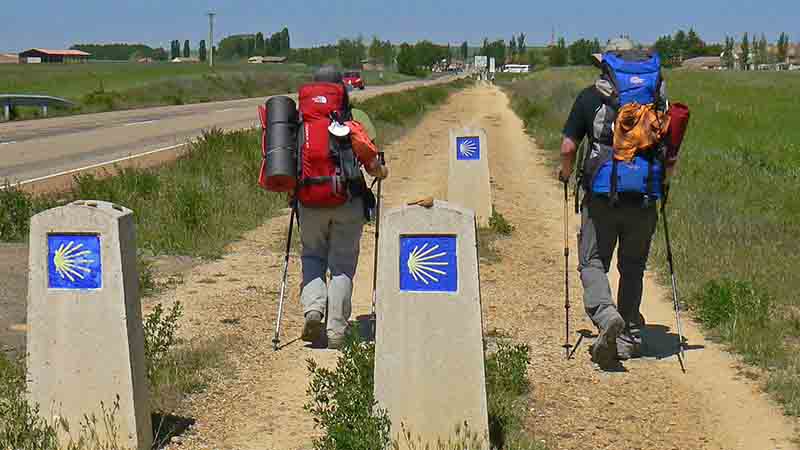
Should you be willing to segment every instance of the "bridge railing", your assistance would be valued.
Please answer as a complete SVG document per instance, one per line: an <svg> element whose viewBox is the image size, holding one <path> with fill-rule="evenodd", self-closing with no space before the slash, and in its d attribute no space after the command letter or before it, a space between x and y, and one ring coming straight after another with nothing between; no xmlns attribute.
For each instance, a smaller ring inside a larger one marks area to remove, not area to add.
<svg viewBox="0 0 800 450"><path fill-rule="evenodd" d="M7 121L11 120L11 109L16 106L32 106L41 108L43 116L47 116L49 107L65 107L69 108L77 106L72 102L62 98L52 96L42 95L12 94L0 94L0 106L3 111L3 118Z"/></svg>

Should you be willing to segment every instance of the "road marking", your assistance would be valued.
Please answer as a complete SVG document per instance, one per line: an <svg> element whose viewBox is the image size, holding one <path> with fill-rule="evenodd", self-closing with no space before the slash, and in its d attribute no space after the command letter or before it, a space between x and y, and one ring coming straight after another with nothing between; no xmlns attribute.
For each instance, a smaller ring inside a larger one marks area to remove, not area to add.
<svg viewBox="0 0 800 450"><path fill-rule="evenodd" d="M125 124L124 126L132 126L143 125L153 123L157 121L155 120L148 120L146 121L134 122Z"/></svg>
<svg viewBox="0 0 800 450"><path fill-rule="evenodd" d="M164 151L175 149L189 145L192 142L186 142L184 143L178 144L160 148L145 152L120 158L110 161L98 163L83 167L69 170L57 173L27 180L15 184L12 186L20 186L45 180L56 177L68 175L80 172L118 163ZM4 185L0 189L1 190L5 189Z"/></svg>
<svg viewBox="0 0 800 450"><path fill-rule="evenodd" d="M219 110L216 112L221 113L231 111L237 108L227 108L225 109Z"/></svg>
<svg viewBox="0 0 800 450"><path fill-rule="evenodd" d="M0 145L9 145L17 143L17 141L9 141L5 142L0 142Z"/></svg>

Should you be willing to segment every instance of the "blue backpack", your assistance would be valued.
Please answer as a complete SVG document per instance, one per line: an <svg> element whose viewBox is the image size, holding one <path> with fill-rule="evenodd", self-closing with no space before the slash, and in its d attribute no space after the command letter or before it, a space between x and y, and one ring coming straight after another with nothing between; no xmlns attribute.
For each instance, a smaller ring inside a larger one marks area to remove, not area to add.
<svg viewBox="0 0 800 450"><path fill-rule="evenodd" d="M582 176L585 190L590 193L608 196L614 204L617 200L619 193L631 193L642 194L646 205L662 196L664 175L663 159L658 149L637 154L632 161L618 161L613 156L613 131L618 111L625 105L633 103L644 104L661 104L661 63L659 55L635 51L621 53L610 52L604 53L602 64L603 76L597 84L597 88L604 100L603 106L596 112L589 150L584 160Z"/></svg>

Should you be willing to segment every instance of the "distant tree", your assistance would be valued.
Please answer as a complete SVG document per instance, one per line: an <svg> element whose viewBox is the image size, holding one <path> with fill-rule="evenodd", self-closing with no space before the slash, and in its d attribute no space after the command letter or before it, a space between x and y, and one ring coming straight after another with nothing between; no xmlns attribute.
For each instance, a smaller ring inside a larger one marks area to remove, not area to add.
<svg viewBox="0 0 800 450"><path fill-rule="evenodd" d="M348 68L355 68L360 66L360 63L364 56L366 48L363 42L363 38L359 36L357 39L340 39L338 43L338 53L339 59L343 67Z"/></svg>
<svg viewBox="0 0 800 450"><path fill-rule="evenodd" d="M151 57L155 60L159 61L163 61L168 59L168 55L167 51L163 48L157 48L156 50L155 48Z"/></svg>
<svg viewBox="0 0 800 450"><path fill-rule="evenodd" d="M750 60L750 44L748 36L748 33L745 32L742 39L741 48L741 53L740 57L741 65L743 70L749 70L751 61Z"/></svg>
<svg viewBox="0 0 800 450"><path fill-rule="evenodd" d="M207 59L207 54L206 41L202 39L199 43L198 48L198 54L199 60L204 63Z"/></svg>
<svg viewBox="0 0 800 450"><path fill-rule="evenodd" d="M467 61L468 55L469 50L467 41L464 41L461 45L461 57L465 63Z"/></svg>
<svg viewBox="0 0 800 450"><path fill-rule="evenodd" d="M517 43L516 36L512 35L511 39L509 41L509 47L508 45L509 52L509 56L510 56L512 60L517 54Z"/></svg>
<svg viewBox="0 0 800 450"><path fill-rule="evenodd" d="M786 60L788 55L789 41L789 36L783 31L779 36L777 44L777 55L779 62L783 63L787 61Z"/></svg>
<svg viewBox="0 0 800 450"><path fill-rule="evenodd" d="M527 50L525 61L524 62L534 67L538 66L542 64L542 59L538 51L534 49Z"/></svg>
<svg viewBox="0 0 800 450"><path fill-rule="evenodd" d="M266 56L265 42L264 37L264 33L258 32L255 36L255 51L256 55L262 56Z"/></svg>
<svg viewBox="0 0 800 450"><path fill-rule="evenodd" d="M693 28L690 28L686 38L685 58L693 58L702 55L705 44Z"/></svg>
<svg viewBox="0 0 800 450"><path fill-rule="evenodd" d="M772 62L771 56L769 52L769 44L765 34L763 32L758 44L758 51L760 62L760 64L768 64Z"/></svg>
<svg viewBox="0 0 800 450"><path fill-rule="evenodd" d="M572 65L592 65L592 54L596 52L594 42L586 39L581 39L569 45L569 59Z"/></svg>
<svg viewBox="0 0 800 450"><path fill-rule="evenodd" d="M400 49L397 58L397 68L400 73L413 76L419 75L414 47L407 43L400 44Z"/></svg>
<svg viewBox="0 0 800 450"><path fill-rule="evenodd" d="M280 33L280 56L288 56L291 49L290 33L287 27L284 27ZM362 47L363 45L363 37L362 39Z"/></svg>
<svg viewBox="0 0 800 450"><path fill-rule="evenodd" d="M549 63L551 66L558 67L567 65L569 57L569 52L566 46L565 38L559 38L557 44L549 49Z"/></svg>
<svg viewBox="0 0 800 450"><path fill-rule="evenodd" d="M523 55L526 53L526 42L525 44L526 37L524 33L520 33L517 38L517 50L518 54Z"/></svg>
<svg viewBox="0 0 800 450"><path fill-rule="evenodd" d="M180 44L178 40L174 40L171 42L171 46L170 59L174 59L180 57L181 52L180 49Z"/></svg>
<svg viewBox="0 0 800 450"><path fill-rule="evenodd" d="M112 43L114 44L76 44L70 47L70 49L84 51L90 53L93 59L104 60L136 60L142 58L154 58L158 49L142 44Z"/></svg>
<svg viewBox="0 0 800 450"><path fill-rule="evenodd" d="M495 58L496 64L502 64L506 59L507 48L505 40L497 40L488 43L482 53L482 54L491 58Z"/></svg>
<svg viewBox="0 0 800 450"><path fill-rule="evenodd" d="M183 48L183 55L185 58L189 58L191 55L190 41L189 40L185 40Z"/></svg>
<svg viewBox="0 0 800 450"><path fill-rule="evenodd" d="M370 59L374 61L378 61L381 57L382 53L382 42L377 35L373 37L368 50L368 55Z"/></svg>
<svg viewBox="0 0 800 450"><path fill-rule="evenodd" d="M726 36L725 38L725 42L721 60L724 67L730 70L734 69L735 63L735 42L734 38Z"/></svg>

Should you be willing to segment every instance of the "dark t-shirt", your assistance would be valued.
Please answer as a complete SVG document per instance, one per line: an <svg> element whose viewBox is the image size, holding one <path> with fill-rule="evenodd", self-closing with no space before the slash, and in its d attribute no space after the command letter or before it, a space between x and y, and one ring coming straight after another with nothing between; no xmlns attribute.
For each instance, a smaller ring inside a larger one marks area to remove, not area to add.
<svg viewBox="0 0 800 450"><path fill-rule="evenodd" d="M563 130L563 136L571 138L578 146L586 136L591 136L594 119L603 102L602 96L594 86L589 86L579 94L574 103Z"/></svg>

